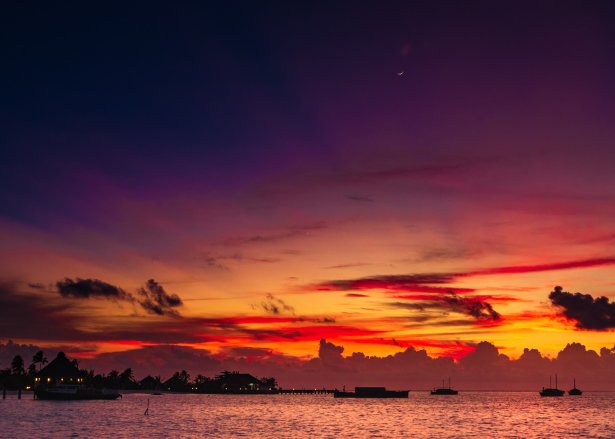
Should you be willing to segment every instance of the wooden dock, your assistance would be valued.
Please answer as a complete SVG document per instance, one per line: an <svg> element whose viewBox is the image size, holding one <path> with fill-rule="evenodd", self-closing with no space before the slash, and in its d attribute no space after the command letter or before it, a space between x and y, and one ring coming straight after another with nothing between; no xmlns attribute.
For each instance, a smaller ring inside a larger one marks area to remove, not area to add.
<svg viewBox="0 0 615 439"><path fill-rule="evenodd" d="M298 395L309 394L333 394L335 390L331 389L326 389L322 388L324 389L279 389L279 393L282 394L294 394Z"/></svg>

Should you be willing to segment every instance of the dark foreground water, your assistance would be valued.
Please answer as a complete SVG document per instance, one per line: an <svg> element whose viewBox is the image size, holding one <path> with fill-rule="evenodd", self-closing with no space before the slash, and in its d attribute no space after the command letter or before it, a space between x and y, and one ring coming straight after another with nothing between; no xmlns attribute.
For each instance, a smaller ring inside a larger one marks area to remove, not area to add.
<svg viewBox="0 0 615 439"><path fill-rule="evenodd" d="M409 399L389 400L369 400L335 399L330 395L293 395L249 396L171 394L156 396L142 393L126 394L123 399L114 401L70 402L35 401L27 393L21 401L9 394L6 400L0 400L0 438L85 437L153 438L160 437L332 437L518 437L522 438L539 437L549 438L586 437L615 438L615 393L587 393L580 397L542 398L536 393L470 392L451 397L431 396L424 392L411 392ZM144 416L148 397L150 401L150 415Z"/></svg>

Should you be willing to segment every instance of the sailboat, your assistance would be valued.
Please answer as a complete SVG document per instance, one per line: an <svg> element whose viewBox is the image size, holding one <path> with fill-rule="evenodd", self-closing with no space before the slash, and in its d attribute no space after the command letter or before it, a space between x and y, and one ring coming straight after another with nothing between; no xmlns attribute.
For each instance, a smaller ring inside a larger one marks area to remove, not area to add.
<svg viewBox="0 0 615 439"><path fill-rule="evenodd" d="M582 395L583 392L579 389L576 386L576 379L577 378L573 379L573 389L570 389L568 392L569 395L578 396Z"/></svg>
<svg viewBox="0 0 615 439"><path fill-rule="evenodd" d="M451 388L451 384L450 377L448 379L448 387L445 386L445 380L443 380L442 386L443 387L434 389L431 391L431 395L457 395L458 391Z"/></svg>
<svg viewBox="0 0 615 439"><path fill-rule="evenodd" d="M550 377L550 381L549 388L544 388L544 386L540 392L539 391L541 397L560 397L564 395L564 390L562 390L558 389L557 384L557 373L555 376L555 386L553 389L551 386L551 375Z"/></svg>

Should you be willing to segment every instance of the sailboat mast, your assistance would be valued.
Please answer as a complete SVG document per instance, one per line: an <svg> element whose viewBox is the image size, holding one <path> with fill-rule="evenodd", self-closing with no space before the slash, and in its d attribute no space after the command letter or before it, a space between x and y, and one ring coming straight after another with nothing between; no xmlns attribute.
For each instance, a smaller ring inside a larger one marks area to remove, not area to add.
<svg viewBox="0 0 615 439"><path fill-rule="evenodd" d="M557 374L555 374L555 387L557 390L558 386L558 383Z"/></svg>

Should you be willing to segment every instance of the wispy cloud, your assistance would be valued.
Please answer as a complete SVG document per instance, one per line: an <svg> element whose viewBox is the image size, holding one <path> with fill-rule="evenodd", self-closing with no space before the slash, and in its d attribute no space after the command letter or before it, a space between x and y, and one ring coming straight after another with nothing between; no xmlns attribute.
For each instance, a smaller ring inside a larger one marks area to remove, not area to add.
<svg viewBox="0 0 615 439"><path fill-rule="evenodd" d="M268 314L278 315L284 313L289 313L294 314L295 308L289 305L281 299L273 296L272 294L267 294L265 300L260 303L260 307Z"/></svg>
<svg viewBox="0 0 615 439"><path fill-rule="evenodd" d="M519 274L562 270L601 267L615 264L615 258L600 258L531 265L525 265L494 267L464 272L414 274L386 275L380 275L351 279L326 281L307 287L321 291L352 291L375 290L417 292L440 294L447 291L452 291L458 293L472 293L478 290L471 288L459 288L451 286L441 286L445 284L450 284L461 279L465 278L503 274Z"/></svg>
<svg viewBox="0 0 615 439"><path fill-rule="evenodd" d="M241 252L237 252L230 254L213 254L208 252L204 252L199 254L195 257L197 261L201 262L203 264L208 268L220 270L229 270L232 263L259 263L268 264L280 262L283 259L275 257L261 257L249 256Z"/></svg>
<svg viewBox="0 0 615 439"><path fill-rule="evenodd" d="M297 238L310 236L312 234L326 229L327 225L323 222L317 222L317 223L288 227L282 230L253 235L230 238L217 243L217 245L225 246L234 245L238 246L245 245L256 244L275 243Z"/></svg>
<svg viewBox="0 0 615 439"><path fill-rule="evenodd" d="M135 296L121 288L98 279L85 279L77 278L74 280L70 278L66 278L56 283L56 287L59 294L65 298L84 299L103 299L117 301L123 301L131 303L137 303L147 312L159 315L178 315L177 308L183 305L181 298L175 294L170 294L157 282L153 279L148 280L144 287L138 289Z"/></svg>
<svg viewBox="0 0 615 439"><path fill-rule="evenodd" d="M325 269L338 269L351 268L367 266L371 265L373 264L368 263L359 262L355 263L351 263L341 264L330 266L322 267Z"/></svg>
<svg viewBox="0 0 615 439"><path fill-rule="evenodd" d="M147 311L159 315L178 315L176 308L183 305L181 298L175 294L170 294L157 282L153 279L149 279L144 286L137 291L140 296L139 304Z"/></svg>

